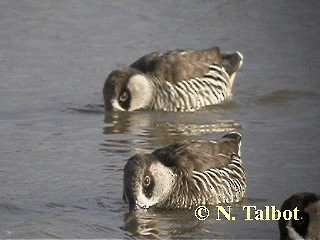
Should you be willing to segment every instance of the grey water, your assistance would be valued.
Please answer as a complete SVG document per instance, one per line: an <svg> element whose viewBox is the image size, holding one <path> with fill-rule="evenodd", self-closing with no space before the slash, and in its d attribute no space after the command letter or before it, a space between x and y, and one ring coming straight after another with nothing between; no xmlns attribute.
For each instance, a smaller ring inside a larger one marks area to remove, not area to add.
<svg viewBox="0 0 320 240"><path fill-rule="evenodd" d="M255 206L259 209L269 206L280 208L282 202L293 193L304 191L319 192L320 154L320 59L319 1L137 1L98 1L0 0L0 238L144 238L260 238L277 239L279 235L276 221L246 221L242 206ZM152 211L129 214L128 208L122 200L122 178L124 163L135 152L148 152L165 145L184 139L214 139L229 131L238 131L243 135L242 154L248 181L245 199L231 209L236 221L216 220L215 208L210 208L210 217L204 221L196 220L193 210L169 211ZM103 83L109 72L120 65L128 65L142 55L157 50L183 48L204 48L217 45L224 51L240 51L244 56L244 64L237 76L233 90L233 99L223 104L193 113L173 113L144 111L131 113L111 112L104 114L102 92Z"/></svg>

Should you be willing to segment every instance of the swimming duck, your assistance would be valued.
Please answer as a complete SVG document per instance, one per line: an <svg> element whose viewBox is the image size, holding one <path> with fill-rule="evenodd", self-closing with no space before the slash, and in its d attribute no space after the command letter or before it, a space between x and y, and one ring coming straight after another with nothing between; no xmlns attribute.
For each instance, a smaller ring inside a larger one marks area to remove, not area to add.
<svg viewBox="0 0 320 240"><path fill-rule="evenodd" d="M312 193L299 193L291 196L283 203L281 208L281 212L288 210L293 211L296 207L298 210L298 216L299 220L296 220L292 217L291 220L286 220L282 217L278 222L280 233L280 240L307 239L320 239L320 195Z"/></svg>
<svg viewBox="0 0 320 240"><path fill-rule="evenodd" d="M112 110L125 111L132 111L144 109L170 111L195 111L209 105L219 104L226 99L231 96L231 91L236 73L241 66L243 58L242 54L238 52L231 54L222 54L217 46L209 49L199 50L181 50L153 52L142 57L133 63L128 67L122 67L111 72L107 78L104 85L103 91L105 107L106 111Z"/></svg>
<svg viewBox="0 0 320 240"><path fill-rule="evenodd" d="M209 141L209 140L182 141L156 150L149 154L136 154L128 160L124 168L124 185L123 198L129 205L129 210L140 209L146 209L153 207L167 209L172 209L193 208L200 205L214 205L222 203L237 203L243 198L246 186L246 178L242 164L240 149L241 141L241 135L238 133L229 133L221 138Z"/></svg>

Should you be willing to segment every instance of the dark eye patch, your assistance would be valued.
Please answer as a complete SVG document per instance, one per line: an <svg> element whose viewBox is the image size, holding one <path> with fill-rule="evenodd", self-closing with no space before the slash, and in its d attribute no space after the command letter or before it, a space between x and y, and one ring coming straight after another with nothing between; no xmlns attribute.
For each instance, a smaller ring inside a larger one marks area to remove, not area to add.
<svg viewBox="0 0 320 240"><path fill-rule="evenodd" d="M145 174L142 180L143 191L144 195L148 198L152 198L151 197L153 193L154 185L155 187L154 179L150 172L149 172Z"/></svg>
<svg viewBox="0 0 320 240"><path fill-rule="evenodd" d="M123 91L120 95L119 97L119 101L122 102L124 102L128 99L129 95L127 91Z"/></svg>
<svg viewBox="0 0 320 240"><path fill-rule="evenodd" d="M296 220L292 219L292 225L295 230L302 236L306 236L307 232L307 230L309 223L309 217L308 213L301 211L299 211L298 214L298 219L300 220Z"/></svg>
<svg viewBox="0 0 320 240"><path fill-rule="evenodd" d="M144 187L148 187L149 186L151 182L151 179L148 175L144 177L143 181L143 185Z"/></svg>
<svg viewBox="0 0 320 240"><path fill-rule="evenodd" d="M131 100L131 96L130 91L126 90L128 89L123 89L120 93L118 99L119 105L126 110L128 110L130 107Z"/></svg>

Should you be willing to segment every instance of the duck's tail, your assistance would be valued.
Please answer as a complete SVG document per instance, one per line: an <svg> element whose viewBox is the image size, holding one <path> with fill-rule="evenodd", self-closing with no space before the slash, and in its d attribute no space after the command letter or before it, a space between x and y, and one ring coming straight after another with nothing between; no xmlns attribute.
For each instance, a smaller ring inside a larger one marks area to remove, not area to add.
<svg viewBox="0 0 320 240"><path fill-rule="evenodd" d="M223 63L222 64L228 74L230 78L229 82L230 84L230 88L232 88L235 77L237 72L240 68L242 66L243 60L243 55L239 52L237 51L236 53L228 54L222 54Z"/></svg>
<svg viewBox="0 0 320 240"><path fill-rule="evenodd" d="M225 138L233 139L234 141L237 146L237 153L240 158L241 154L241 141L242 137L240 133L236 132L231 132L227 134L222 137Z"/></svg>

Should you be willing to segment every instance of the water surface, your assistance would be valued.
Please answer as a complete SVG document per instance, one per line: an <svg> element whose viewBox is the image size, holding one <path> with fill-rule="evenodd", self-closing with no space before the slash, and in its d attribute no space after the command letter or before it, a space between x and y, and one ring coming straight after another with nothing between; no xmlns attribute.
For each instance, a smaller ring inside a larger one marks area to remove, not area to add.
<svg viewBox="0 0 320 240"><path fill-rule="evenodd" d="M164 1L160 2L144 1L30 1L2 0L0 6L0 238L116 238L139 237L194 238L278 238L277 222L273 221L245 221L242 206L254 205L260 208L267 205L280 206L283 200L295 192L306 191L319 192L320 95L319 72L319 1L280 1ZM192 211L153 211L131 214L122 200L122 178L124 163L135 152L148 152L165 145L184 139L211 139L222 136L225 132L237 130L243 135L242 153L248 180L246 198L232 209L236 221L216 220L215 208L211 208L212 215L205 221L200 222L194 216ZM197 113L169 113L144 111L131 113L103 113L102 87L108 72L122 64L129 64L139 57L149 52L162 49L189 48L204 48L218 44L223 51L241 51L245 57L243 66L236 79L233 99L219 106L211 107Z"/></svg>

